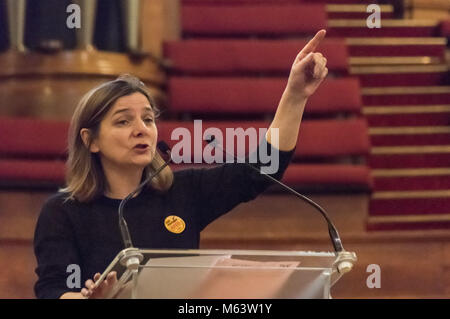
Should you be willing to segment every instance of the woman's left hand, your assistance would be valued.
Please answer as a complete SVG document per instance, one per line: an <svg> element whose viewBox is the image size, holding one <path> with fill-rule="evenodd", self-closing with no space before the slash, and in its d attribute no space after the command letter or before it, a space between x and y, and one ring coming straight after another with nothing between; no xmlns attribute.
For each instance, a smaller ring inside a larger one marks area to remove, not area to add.
<svg viewBox="0 0 450 319"><path fill-rule="evenodd" d="M328 70L326 66L327 60L320 52L314 52L322 40L324 39L326 32L325 30L320 30L307 44L299 53L295 59L291 69L286 90L289 95L299 99L299 100L306 99L314 93L328 73Z"/></svg>
<svg viewBox="0 0 450 319"><path fill-rule="evenodd" d="M86 298L93 299L100 299L107 298L109 294L112 290L114 286L117 282L117 273L114 271L110 272L99 286L95 287L94 281L97 281L100 279L101 275L99 272L95 274L93 280L90 279L86 281L85 286L81 291L82 296Z"/></svg>

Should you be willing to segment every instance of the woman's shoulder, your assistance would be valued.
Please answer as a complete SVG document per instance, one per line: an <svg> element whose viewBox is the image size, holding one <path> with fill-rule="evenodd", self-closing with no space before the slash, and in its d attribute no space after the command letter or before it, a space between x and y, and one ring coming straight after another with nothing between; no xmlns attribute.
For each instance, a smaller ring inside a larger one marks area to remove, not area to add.
<svg viewBox="0 0 450 319"><path fill-rule="evenodd" d="M58 191L58 192L50 194L45 201L44 205L51 206L62 206L66 204L67 203L73 202L73 201L70 197L69 193L63 192Z"/></svg>
<svg viewBox="0 0 450 319"><path fill-rule="evenodd" d="M58 212L69 209L76 203L76 200L71 199L69 193L63 192L56 192L48 196L44 202L41 209L41 215L53 215Z"/></svg>

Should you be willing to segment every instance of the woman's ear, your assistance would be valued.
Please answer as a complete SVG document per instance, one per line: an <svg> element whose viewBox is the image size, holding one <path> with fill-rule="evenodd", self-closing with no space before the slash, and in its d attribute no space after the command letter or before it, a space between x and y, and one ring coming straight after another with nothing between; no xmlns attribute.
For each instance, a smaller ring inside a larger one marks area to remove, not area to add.
<svg viewBox="0 0 450 319"><path fill-rule="evenodd" d="M86 147L89 148L92 153L96 153L99 152L99 149L95 141L95 140L90 141L91 137L91 133L89 129L85 128L82 128L80 131L80 135L83 142ZM91 142L90 147L89 146L89 142Z"/></svg>

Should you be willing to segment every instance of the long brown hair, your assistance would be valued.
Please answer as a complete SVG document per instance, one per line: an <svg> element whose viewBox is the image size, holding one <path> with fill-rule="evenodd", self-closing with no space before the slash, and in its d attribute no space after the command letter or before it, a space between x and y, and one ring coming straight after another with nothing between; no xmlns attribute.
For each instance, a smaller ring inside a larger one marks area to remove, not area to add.
<svg viewBox="0 0 450 319"><path fill-rule="evenodd" d="M138 92L146 96L155 114L155 119L160 115L160 111L145 85L137 78L127 74L120 76L115 80L104 83L92 89L82 97L73 114L70 125L68 139L68 159L66 165L66 187L58 190L61 192L67 192L69 195L66 200L71 199L75 199L81 202L88 202L103 194L106 190L106 180L98 154L90 152L90 147L93 139L98 137L101 122L108 111L120 97L126 96ZM168 165L154 178L146 186L163 192L167 190L171 187L173 180L173 173ZM165 162L156 150L153 160L144 170L142 180L146 178L162 165ZM88 128L90 132L89 140L87 146L83 141L80 134L81 128Z"/></svg>

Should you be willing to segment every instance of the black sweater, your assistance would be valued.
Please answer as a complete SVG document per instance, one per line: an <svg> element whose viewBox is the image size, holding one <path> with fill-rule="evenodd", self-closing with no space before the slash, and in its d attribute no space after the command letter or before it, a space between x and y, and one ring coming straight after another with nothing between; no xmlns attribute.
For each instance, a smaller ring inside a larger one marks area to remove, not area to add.
<svg viewBox="0 0 450 319"><path fill-rule="evenodd" d="M255 198L273 183L259 173L241 163L226 163L213 168L203 169L188 169L175 172L173 184L167 192L163 193L146 188L124 206L124 216L128 225L134 246L140 248L168 248L195 249L199 247L200 233L207 225L242 202L246 202ZM102 273L107 266L124 247L118 224L118 208L121 200L102 196L91 202L85 203L70 200L64 203L67 193L56 193L47 199L41 210L35 231L34 248L38 264L36 271L38 278L34 288L37 298L58 298L66 292L79 292L81 289L69 289L66 283L68 276L72 273L67 271L67 266L73 264L79 265L81 270L81 287L98 272ZM180 233L170 232L164 224L165 218L172 215L180 217L185 223L185 229ZM273 177L281 179L295 150L287 152L279 151L279 169ZM274 150L269 143L269 149ZM252 164L257 166L266 164Z"/></svg>

